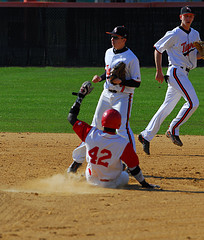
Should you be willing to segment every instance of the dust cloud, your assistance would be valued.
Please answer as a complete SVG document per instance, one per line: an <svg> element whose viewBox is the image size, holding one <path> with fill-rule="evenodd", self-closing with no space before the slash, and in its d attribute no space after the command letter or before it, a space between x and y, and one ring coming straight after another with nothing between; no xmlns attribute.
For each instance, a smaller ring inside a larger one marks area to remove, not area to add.
<svg viewBox="0 0 204 240"><path fill-rule="evenodd" d="M22 192L29 193L60 194L95 194L100 193L109 192L108 189L105 189L91 185L86 182L85 176L78 174L72 174L66 175L61 174L57 174L47 178L30 180L21 186L11 188L2 190L8 192Z"/></svg>

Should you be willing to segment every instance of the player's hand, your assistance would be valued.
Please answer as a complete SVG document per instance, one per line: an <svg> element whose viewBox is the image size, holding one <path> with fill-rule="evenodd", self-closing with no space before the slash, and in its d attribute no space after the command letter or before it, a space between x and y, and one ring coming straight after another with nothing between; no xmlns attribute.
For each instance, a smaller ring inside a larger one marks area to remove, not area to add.
<svg viewBox="0 0 204 240"><path fill-rule="evenodd" d="M163 83L164 79L164 76L162 72L156 72L155 78L159 83Z"/></svg>
<svg viewBox="0 0 204 240"><path fill-rule="evenodd" d="M160 188L160 186L158 185L151 184L147 183L144 179L141 183L142 187L145 188L152 188L152 189L156 188Z"/></svg>
<svg viewBox="0 0 204 240"><path fill-rule="evenodd" d="M79 98L83 98L87 95L91 93L91 91L95 88L93 87L92 86L92 85L90 81L85 81L80 88L80 89L78 93L74 92L72 92L72 95L75 95L79 97Z"/></svg>
<svg viewBox="0 0 204 240"><path fill-rule="evenodd" d="M92 80L92 82L96 83L101 81L102 79L100 76L96 75L95 75Z"/></svg>

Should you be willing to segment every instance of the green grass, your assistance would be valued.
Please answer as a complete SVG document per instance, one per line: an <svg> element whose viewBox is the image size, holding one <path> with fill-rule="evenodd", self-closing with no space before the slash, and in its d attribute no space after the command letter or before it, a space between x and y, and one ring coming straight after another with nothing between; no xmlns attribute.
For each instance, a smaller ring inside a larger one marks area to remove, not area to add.
<svg viewBox="0 0 204 240"><path fill-rule="evenodd" d="M1 94L0 99L0 132L54 132L63 133L73 132L71 125L67 122L67 116L70 108L75 101L76 97L72 95L72 91L77 91L83 82L92 79L93 75L104 73L104 68L57 68L49 67L41 68L29 67L25 68L15 67L9 67L7 68L0 68L0 90ZM141 68L142 82L141 87L135 90L133 107L130 122L133 132L137 134L144 129L163 101L165 96L167 85L158 83L154 80L155 68ZM204 114L203 100L204 72L204 68L198 68L190 72L190 78L196 90L200 102L200 106L191 118L181 127L180 134L200 135L204 135L204 122L203 118ZM86 97L82 104L79 119L91 123L94 112L103 87L103 83L94 84L95 89L91 94ZM160 134L164 134L170 122L174 118L184 102L183 98L170 115L164 121L159 132Z"/></svg>

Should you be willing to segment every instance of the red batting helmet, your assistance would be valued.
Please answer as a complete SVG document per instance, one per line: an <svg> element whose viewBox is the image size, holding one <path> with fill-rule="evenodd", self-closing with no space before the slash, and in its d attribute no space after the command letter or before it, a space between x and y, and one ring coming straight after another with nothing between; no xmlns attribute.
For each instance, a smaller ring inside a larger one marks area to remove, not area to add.
<svg viewBox="0 0 204 240"><path fill-rule="evenodd" d="M103 114L101 122L103 127L115 129L119 129L121 124L121 115L117 110L113 109L109 109L107 110L103 113Z"/></svg>

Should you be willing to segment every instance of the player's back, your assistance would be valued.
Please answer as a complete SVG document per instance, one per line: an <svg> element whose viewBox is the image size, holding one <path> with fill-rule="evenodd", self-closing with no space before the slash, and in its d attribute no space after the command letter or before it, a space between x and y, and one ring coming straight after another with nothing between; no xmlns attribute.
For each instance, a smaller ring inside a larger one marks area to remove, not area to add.
<svg viewBox="0 0 204 240"><path fill-rule="evenodd" d="M87 149L86 158L88 163L88 167L89 167L92 173L92 174L100 179L115 179L121 173L122 169L122 163L120 159L121 156L128 142L126 139L116 134L117 135L110 134L97 129L93 127L87 136L85 141Z"/></svg>

